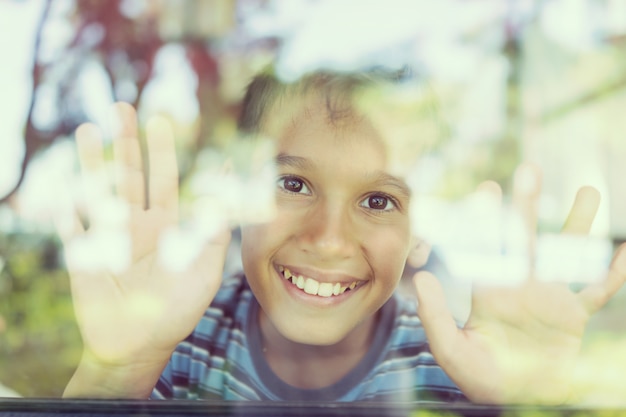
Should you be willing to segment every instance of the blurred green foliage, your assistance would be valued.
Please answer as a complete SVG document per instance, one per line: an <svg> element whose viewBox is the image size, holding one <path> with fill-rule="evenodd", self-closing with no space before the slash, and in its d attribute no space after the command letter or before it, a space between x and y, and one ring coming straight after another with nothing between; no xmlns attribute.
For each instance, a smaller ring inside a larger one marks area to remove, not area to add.
<svg viewBox="0 0 626 417"><path fill-rule="evenodd" d="M80 337L74 318L67 272L61 266L59 260L59 245L54 238L38 234L11 234L0 236L0 253L5 263L0 275L0 317L4 324L0 329L0 381L24 396L49 397L60 396L78 361L82 349Z"/></svg>

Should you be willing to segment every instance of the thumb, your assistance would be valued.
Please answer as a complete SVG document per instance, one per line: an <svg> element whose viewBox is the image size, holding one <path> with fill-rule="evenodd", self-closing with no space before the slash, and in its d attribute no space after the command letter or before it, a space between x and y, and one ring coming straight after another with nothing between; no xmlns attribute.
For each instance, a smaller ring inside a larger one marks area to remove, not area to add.
<svg viewBox="0 0 626 417"><path fill-rule="evenodd" d="M432 353L440 364L446 362L448 358L453 359L456 349L455 350L456 341L460 333L452 314L446 304L446 299L441 285L436 277L431 273L424 271L420 271L413 276L414 283L416 287L418 302L418 315L421 321L431 348Z"/></svg>

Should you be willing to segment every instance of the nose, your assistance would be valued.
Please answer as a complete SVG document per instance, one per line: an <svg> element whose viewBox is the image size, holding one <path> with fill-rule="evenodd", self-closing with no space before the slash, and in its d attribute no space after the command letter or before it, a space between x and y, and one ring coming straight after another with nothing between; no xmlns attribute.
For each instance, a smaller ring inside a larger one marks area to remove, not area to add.
<svg viewBox="0 0 626 417"><path fill-rule="evenodd" d="M352 257L358 248L358 241L356 237L356 228L354 222L351 218L349 209L340 204L318 203L309 211L302 221L302 228L299 237L299 243L302 250L316 257L321 261L331 261L345 259Z"/></svg>

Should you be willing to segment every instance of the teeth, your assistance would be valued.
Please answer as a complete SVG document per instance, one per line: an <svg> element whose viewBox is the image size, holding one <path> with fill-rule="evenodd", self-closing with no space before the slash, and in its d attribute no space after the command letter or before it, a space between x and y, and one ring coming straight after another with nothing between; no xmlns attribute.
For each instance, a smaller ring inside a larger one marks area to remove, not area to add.
<svg viewBox="0 0 626 417"><path fill-rule="evenodd" d="M303 276L300 275L295 283L298 288L303 289L305 288L305 281L303 277Z"/></svg>
<svg viewBox="0 0 626 417"><path fill-rule="evenodd" d="M321 283L318 290L317 295L324 297L330 297L333 293L333 284L329 283Z"/></svg>
<svg viewBox="0 0 626 417"><path fill-rule="evenodd" d="M347 286L343 286L339 283L321 283L312 278L308 278L301 275L295 275L288 269L281 265L278 269L285 279L293 283L297 287L302 290L307 294L320 296L325 298L342 294L346 291L355 289L358 284L356 281L351 283Z"/></svg>
<svg viewBox="0 0 626 417"><path fill-rule="evenodd" d="M304 292L311 295L317 295L317 294L320 284L316 281L311 278L307 278L305 284L304 288Z"/></svg>

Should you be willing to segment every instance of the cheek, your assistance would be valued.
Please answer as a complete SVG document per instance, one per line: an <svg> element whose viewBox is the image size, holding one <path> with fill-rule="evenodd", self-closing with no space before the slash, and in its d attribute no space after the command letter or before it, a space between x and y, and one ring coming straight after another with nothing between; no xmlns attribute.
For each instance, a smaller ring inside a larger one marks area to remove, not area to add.
<svg viewBox="0 0 626 417"><path fill-rule="evenodd" d="M242 235L241 252L242 260L245 268L249 268L264 258L270 257L277 249L284 240L285 230L284 222L280 221L280 215L273 222L242 226L241 231Z"/></svg>
<svg viewBox="0 0 626 417"><path fill-rule="evenodd" d="M373 266L378 271L377 275L385 277L385 279L396 281L400 279L405 266L406 261L410 252L411 244L411 238L407 226L402 225L397 227L390 227L369 236L366 240L364 245L369 256Z"/></svg>
<svg viewBox="0 0 626 417"><path fill-rule="evenodd" d="M251 271L250 268L255 265L263 251L264 241L262 238L264 235L262 226L254 225L256 226L246 226L241 229L242 236L241 245L241 256L244 269L247 273Z"/></svg>
<svg viewBox="0 0 626 417"><path fill-rule="evenodd" d="M249 242L251 246L257 246L266 247L278 244L286 239L291 235L297 232L303 223L303 218L306 213L301 210L296 210L292 208L286 208L279 205L272 220L266 222L246 225L241 227L242 235L242 241Z"/></svg>

